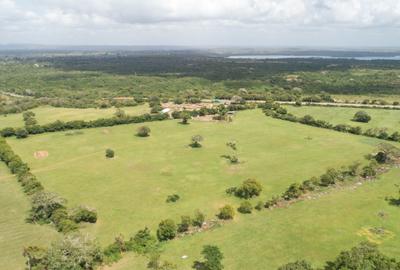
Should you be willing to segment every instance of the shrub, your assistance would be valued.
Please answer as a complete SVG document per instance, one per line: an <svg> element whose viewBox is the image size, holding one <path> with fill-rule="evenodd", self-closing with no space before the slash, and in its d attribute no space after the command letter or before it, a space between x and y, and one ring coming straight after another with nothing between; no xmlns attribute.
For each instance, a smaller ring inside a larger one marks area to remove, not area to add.
<svg viewBox="0 0 400 270"><path fill-rule="evenodd" d="M280 198L277 196L275 196L270 199L271 200L266 201L266 203L264 205L265 208L270 208L278 204Z"/></svg>
<svg viewBox="0 0 400 270"><path fill-rule="evenodd" d="M14 136L15 134L15 129L11 127L6 127L8 128L5 128L0 131L0 135L3 137L7 137Z"/></svg>
<svg viewBox="0 0 400 270"><path fill-rule="evenodd" d="M145 126L140 126L142 127L139 127L137 131L137 135L140 137L145 137L149 136L149 135L151 131L149 127Z"/></svg>
<svg viewBox="0 0 400 270"><path fill-rule="evenodd" d="M153 251L157 248L157 239L153 236L152 236L150 231L146 226L146 228L137 232L134 237L130 239L129 244L130 245L129 249L141 254L145 254L149 253Z"/></svg>
<svg viewBox="0 0 400 270"><path fill-rule="evenodd" d="M251 213L253 208L250 202L248 201L243 201L240 205L238 209L239 212L243 214L246 214Z"/></svg>
<svg viewBox="0 0 400 270"><path fill-rule="evenodd" d="M106 149L105 154L106 158L113 158L115 154L114 151L115 150L110 149Z"/></svg>
<svg viewBox="0 0 400 270"><path fill-rule="evenodd" d="M72 218L75 222L79 223L81 222L96 223L97 219L97 212L94 210L87 207L85 207L81 206L74 210L74 212L72 216Z"/></svg>
<svg viewBox="0 0 400 270"><path fill-rule="evenodd" d="M73 220L67 219L63 219L58 223L57 222L56 227L58 232L67 233L74 231L75 231L78 229L78 225Z"/></svg>
<svg viewBox="0 0 400 270"><path fill-rule="evenodd" d="M375 158L376 161L381 164L386 163L389 159L387 153L386 153L382 151L381 151L377 153L374 158Z"/></svg>
<svg viewBox="0 0 400 270"><path fill-rule="evenodd" d="M27 130L23 128L19 128L15 130L15 132L16 138L20 139L25 138L29 137L27 136L29 135Z"/></svg>
<svg viewBox="0 0 400 270"><path fill-rule="evenodd" d="M320 184L323 186L327 186L332 185L336 183L336 181L339 177L340 176L338 171L332 168L329 168L326 172L326 173L321 176L320 179Z"/></svg>
<svg viewBox="0 0 400 270"><path fill-rule="evenodd" d="M376 172L375 167L371 165L366 165L368 166L364 166L362 170L362 174L361 175L365 178L369 177L373 177L376 176L377 173Z"/></svg>
<svg viewBox="0 0 400 270"><path fill-rule="evenodd" d="M257 202L257 203L254 208L258 211L261 211L263 209L264 205L262 201L261 201Z"/></svg>
<svg viewBox="0 0 400 270"><path fill-rule="evenodd" d="M218 217L219 218L224 220L233 219L235 214L235 212L234 208L230 205L225 205L225 206L221 208L219 214L217 215Z"/></svg>
<svg viewBox="0 0 400 270"><path fill-rule="evenodd" d="M177 231L177 227L174 221L170 219L167 219L160 222L157 232L157 237L159 240L160 241L166 241L175 238Z"/></svg>
<svg viewBox="0 0 400 270"><path fill-rule="evenodd" d="M278 268L278 270L313 270L313 269L309 263L303 260L299 261L298 261L291 263L289 263Z"/></svg>
<svg viewBox="0 0 400 270"><path fill-rule="evenodd" d="M297 183L292 183L287 190L283 193L282 198L286 200L289 200L299 198L303 193L303 191L301 189L299 184Z"/></svg>
<svg viewBox="0 0 400 270"><path fill-rule="evenodd" d="M358 122L362 122L366 123L370 121L371 120L371 116L369 115L364 111L358 111L354 116L352 120Z"/></svg>
<svg viewBox="0 0 400 270"><path fill-rule="evenodd" d="M30 218L33 222L38 221L48 222L53 213L60 208L64 208L65 200L54 193L42 191L35 194L32 198L32 208L30 214Z"/></svg>
<svg viewBox="0 0 400 270"><path fill-rule="evenodd" d="M193 226L202 227L203 224L205 220L205 214L200 211L201 210L196 210L194 216L194 218L192 220L192 224Z"/></svg>
<svg viewBox="0 0 400 270"><path fill-rule="evenodd" d="M167 203L174 202L178 201L180 198L180 196L176 194L172 194L174 195L168 195L166 201Z"/></svg>
<svg viewBox="0 0 400 270"><path fill-rule="evenodd" d="M221 262L223 258L223 254L222 253L217 246L213 246L208 245L204 246L202 252L201 252L204 258L204 261L200 262L201 261L195 261L193 267L194 269L211 270L221 270L224 268Z"/></svg>
<svg viewBox="0 0 400 270"><path fill-rule="evenodd" d="M178 224L178 232L182 233L188 231L192 222L190 216L181 216L181 223Z"/></svg>
<svg viewBox="0 0 400 270"><path fill-rule="evenodd" d="M242 184L242 185L237 188L236 187L235 195L238 197L242 198L247 199L251 198L255 196L259 196L262 190L262 186L261 185L257 180L253 179L246 179Z"/></svg>
<svg viewBox="0 0 400 270"><path fill-rule="evenodd" d="M194 135L193 137L192 135L191 142L190 146L194 148L199 148L203 146L199 143L202 141L203 141L203 137L200 135Z"/></svg>

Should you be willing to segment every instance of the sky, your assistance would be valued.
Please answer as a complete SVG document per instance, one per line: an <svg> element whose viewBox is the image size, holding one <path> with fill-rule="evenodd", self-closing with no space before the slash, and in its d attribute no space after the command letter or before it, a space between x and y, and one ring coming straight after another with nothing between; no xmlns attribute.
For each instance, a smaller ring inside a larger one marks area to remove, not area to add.
<svg viewBox="0 0 400 270"><path fill-rule="evenodd" d="M0 0L0 44L86 45L170 45L193 46L255 46L272 47L276 46L293 47L299 46L350 47L400 47L400 0Z"/></svg>

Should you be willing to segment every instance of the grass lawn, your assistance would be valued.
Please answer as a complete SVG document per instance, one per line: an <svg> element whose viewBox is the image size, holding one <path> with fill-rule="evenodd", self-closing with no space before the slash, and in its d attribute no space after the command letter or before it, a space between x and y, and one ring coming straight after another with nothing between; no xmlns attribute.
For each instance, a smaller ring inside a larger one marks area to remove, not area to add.
<svg viewBox="0 0 400 270"><path fill-rule="evenodd" d="M25 269L24 264L24 259L22 255L23 247L31 245L38 245L47 246L51 240L58 236L56 232L52 227L44 226L28 224L24 221L27 216L29 208L30 208L28 198L21 189L14 176L8 173L8 170L2 162L0 165L0 209L2 209L0 217L0 269L7 269L20 270Z"/></svg>
<svg viewBox="0 0 400 270"><path fill-rule="evenodd" d="M303 106L299 107L291 106L285 106L289 112L297 116L301 117L308 114L319 120L324 120L329 122L333 124L348 124L354 126L360 126L365 130L369 128L387 128L388 132L400 131L400 110L371 109L359 108L328 107L316 106ZM367 112L372 118L369 123L365 123L355 122L351 120L356 112L361 111L361 110Z"/></svg>
<svg viewBox="0 0 400 270"><path fill-rule="evenodd" d="M63 108L47 106L43 106L29 110L36 114L36 119L39 124L44 124L56 121L57 120L65 121L78 120L94 120L100 118L107 118L112 117L116 110L115 108L100 109L96 108L79 109L75 108ZM10 114L6 116L0 114L0 128L11 127L20 127L24 126L23 118L21 113L17 114ZM150 111L150 110L147 104L130 107L125 107L121 108L129 115L138 115L146 113Z"/></svg>
<svg viewBox="0 0 400 270"><path fill-rule="evenodd" d="M211 244L219 246L225 257L224 264L226 269L235 270L245 269L252 270L260 269L275 270L282 264L300 259L305 259L311 262L316 266L321 266L324 261L334 259L343 249L348 249L367 239L377 243L382 252L399 259L400 231L400 207L389 205L384 196L398 196L394 185L399 183L400 169L394 169L387 174L382 176L378 181L366 183L356 189L335 190L317 199L299 202L285 209L264 210L250 215L240 215L231 223L214 230L172 241L165 246L165 252L162 258L178 264L178 269L189 269L193 261L200 258L201 249L203 245ZM384 237L379 237L368 230L375 227L383 227L388 234ZM127 270L133 265L138 269L146 269L142 263L142 268L137 267L137 260L131 265L124 261L124 266L116 269ZM188 259L180 259L184 255L188 255ZM384 213L382 217L377 213Z"/></svg>
<svg viewBox="0 0 400 270"><path fill-rule="evenodd" d="M295 124L266 117L258 110L240 112L232 123L192 122L189 126L181 125L174 121L155 122L147 124L152 130L150 138L141 138L134 135L139 125L127 125L108 128L86 129L82 135L65 136L65 132L51 133L32 136L25 140L8 139L11 146L31 167L33 171L48 190L59 193L68 200L71 207L82 204L97 208L100 220L94 225L89 225L83 229L99 238L101 244L108 244L120 233L131 235L145 226L155 229L162 218L173 218L178 220L181 215L192 214L195 209L199 209L207 213L208 217L212 217L226 203L239 204L239 200L226 195L225 190L240 183L247 178L256 178L263 184L264 190L260 199L264 200L284 191L288 185L322 173L329 167L339 167L356 160L362 160L363 155L372 151L379 140ZM237 141L238 149L237 155L243 163L236 165L229 165L220 155L231 153L225 142ZM204 148L194 149L187 146L191 137L196 134L204 136ZM165 203L167 196L175 193L181 195L181 200L176 203ZM104 155L106 147L114 149L116 154L114 159L107 160ZM42 159L35 159L33 153L40 150L49 152L49 157Z"/></svg>

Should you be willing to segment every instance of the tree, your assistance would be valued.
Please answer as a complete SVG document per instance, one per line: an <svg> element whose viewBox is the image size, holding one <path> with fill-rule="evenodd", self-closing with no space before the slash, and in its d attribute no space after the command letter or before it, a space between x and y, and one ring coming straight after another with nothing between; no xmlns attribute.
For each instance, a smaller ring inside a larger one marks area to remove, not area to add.
<svg viewBox="0 0 400 270"><path fill-rule="evenodd" d="M115 113L114 114L115 117L118 118L125 118L126 116L126 115L125 111L119 108L117 108Z"/></svg>
<svg viewBox="0 0 400 270"><path fill-rule="evenodd" d="M251 213L253 208L250 202L249 201L245 201L241 203L238 209L239 212L243 214L247 214Z"/></svg>
<svg viewBox="0 0 400 270"><path fill-rule="evenodd" d="M357 112L356 112L352 120L358 122L362 122L366 123L370 121L371 120L371 116L369 115L364 111L359 111Z"/></svg>
<svg viewBox="0 0 400 270"><path fill-rule="evenodd" d="M237 188L236 187L235 194L236 196L242 198L247 199L251 198L255 196L259 196L262 190L262 186L261 185L257 180L253 179L246 179L242 184L242 185Z"/></svg>
<svg viewBox="0 0 400 270"><path fill-rule="evenodd" d="M48 222L53 213L58 209L63 208L66 202L66 200L58 196L57 194L49 192L42 191L35 194L32 198L32 207L30 215L30 218L33 222L38 221L43 221Z"/></svg>
<svg viewBox="0 0 400 270"><path fill-rule="evenodd" d="M170 219L167 219L160 222L157 232L157 236L160 242L161 241L166 241L175 238L177 231L177 227L174 221Z"/></svg>
<svg viewBox="0 0 400 270"><path fill-rule="evenodd" d="M234 208L230 205L225 205L225 206L221 208L219 214L217 215L218 217L219 218L224 220L233 219L235 214L235 212Z"/></svg>
<svg viewBox="0 0 400 270"><path fill-rule="evenodd" d="M115 154L114 151L115 150L110 149L106 149L105 154L106 158L113 158Z"/></svg>
<svg viewBox="0 0 400 270"><path fill-rule="evenodd" d="M145 126L140 126L142 127L139 127L137 131L137 135L140 137L145 137L149 136L149 135L151 131L149 127Z"/></svg>
<svg viewBox="0 0 400 270"><path fill-rule="evenodd" d="M200 262L201 261L195 261L193 267L194 269L207 270L221 270L224 268L221 261L222 261L224 257L222 252L221 252L217 246L207 245L202 247L204 248L203 249L201 253L203 256L204 260Z"/></svg>
<svg viewBox="0 0 400 270"><path fill-rule="evenodd" d="M181 117L182 119L181 124L184 124L185 125L190 123L188 122L191 117L189 113L187 112L183 112L181 113Z"/></svg>
<svg viewBox="0 0 400 270"><path fill-rule="evenodd" d="M129 241L131 245L130 250L133 250L138 253L142 254L146 254L150 252L155 251L157 248L157 240L153 235L152 236L150 231L147 227L142 230L140 230L136 233L134 237L129 240L131 241Z"/></svg>
<svg viewBox="0 0 400 270"><path fill-rule="evenodd" d="M203 146L199 143L202 141L203 141L203 137L200 135L194 135L193 137L192 135L191 142L190 146L194 148L199 148Z"/></svg>
<svg viewBox="0 0 400 270"><path fill-rule="evenodd" d="M29 269L36 269L57 270L61 269L80 270L92 270L102 263L103 259L103 255L99 246L95 241L85 236L77 234L65 236L64 238L52 243L50 247L46 249L37 247L32 247L24 248L23 256L26 258L26 264Z"/></svg>
<svg viewBox="0 0 400 270"><path fill-rule="evenodd" d="M340 269L357 270L371 269L382 270L396 270L400 268L400 265L395 260L388 257L379 252L376 245L369 242L364 242L359 245L355 247L348 251L344 251L340 253L338 257L333 261L327 263L324 269L327 270L336 270Z"/></svg>

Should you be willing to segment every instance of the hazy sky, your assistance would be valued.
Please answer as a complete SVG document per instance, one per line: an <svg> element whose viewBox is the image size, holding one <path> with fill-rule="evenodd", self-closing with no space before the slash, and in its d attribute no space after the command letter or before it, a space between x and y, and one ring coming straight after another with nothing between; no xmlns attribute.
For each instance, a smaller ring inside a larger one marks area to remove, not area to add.
<svg viewBox="0 0 400 270"><path fill-rule="evenodd" d="M233 46L400 46L400 0L0 0L0 44L15 43L25 43L71 45L179 45L204 46L208 45Z"/></svg>

